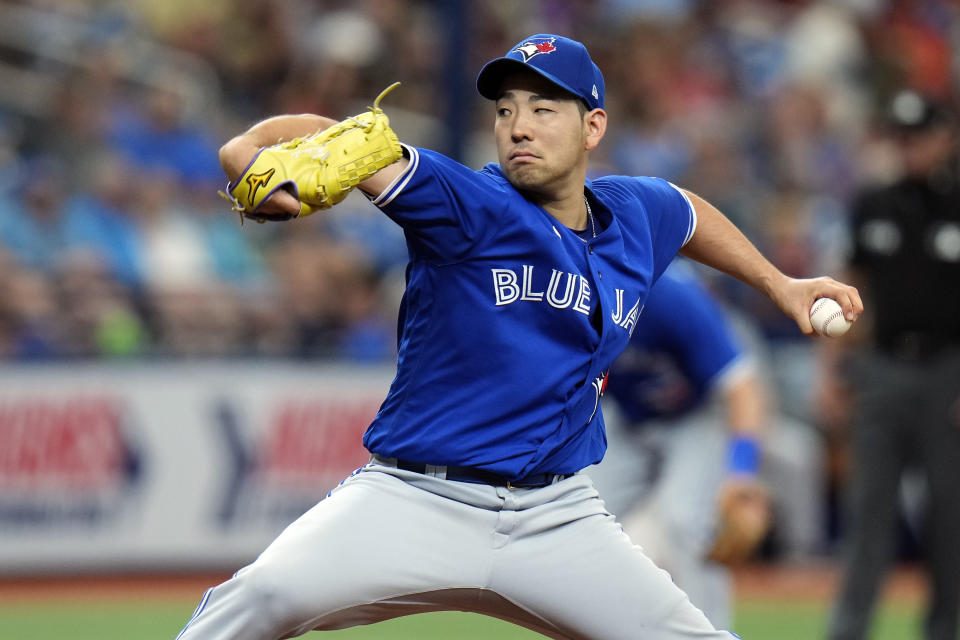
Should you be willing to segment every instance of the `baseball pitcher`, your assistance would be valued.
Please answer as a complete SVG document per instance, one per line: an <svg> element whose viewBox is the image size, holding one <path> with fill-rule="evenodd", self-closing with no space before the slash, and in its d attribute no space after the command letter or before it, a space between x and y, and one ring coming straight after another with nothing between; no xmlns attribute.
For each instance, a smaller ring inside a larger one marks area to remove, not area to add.
<svg viewBox="0 0 960 640"><path fill-rule="evenodd" d="M254 562L206 594L179 637L185 640L289 638L317 629L338 629L424 611L465 610L500 617L557 639L728 639L620 529L582 469L602 459L606 444L600 404L611 362L628 342L650 288L679 250L762 289L809 334L808 309L817 296L837 299L852 320L863 308L855 289L828 278L792 280L772 266L720 212L694 195L661 179L613 176L586 181L587 160L606 132L604 77L581 43L554 34L529 36L481 69L477 91L489 101L499 162L474 171L436 152L399 144L380 106L339 123L320 116L278 116L259 123L223 146L220 159L231 181L225 193L242 215L262 220L298 218L332 206L354 186L405 232L410 257L399 315L397 374L379 412L362 439L372 459L281 533Z"/></svg>

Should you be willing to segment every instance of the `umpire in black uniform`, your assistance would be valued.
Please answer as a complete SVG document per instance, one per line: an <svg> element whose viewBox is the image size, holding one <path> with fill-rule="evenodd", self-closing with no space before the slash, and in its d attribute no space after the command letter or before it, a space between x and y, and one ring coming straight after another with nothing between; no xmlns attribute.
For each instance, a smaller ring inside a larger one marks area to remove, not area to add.
<svg viewBox="0 0 960 640"><path fill-rule="evenodd" d="M854 202L851 274L873 310L868 336L852 351L848 382L853 392L850 447L851 457L843 579L830 623L830 640L860 640L866 637L883 578L896 550L899 485L903 471L914 465L920 469L926 485L925 518L921 540L929 576L929 600L924 627L926 640L957 640L960 593L960 172L958 168L957 124L952 112L912 90L895 94L887 113L903 163L903 176L892 185L863 191Z"/></svg>

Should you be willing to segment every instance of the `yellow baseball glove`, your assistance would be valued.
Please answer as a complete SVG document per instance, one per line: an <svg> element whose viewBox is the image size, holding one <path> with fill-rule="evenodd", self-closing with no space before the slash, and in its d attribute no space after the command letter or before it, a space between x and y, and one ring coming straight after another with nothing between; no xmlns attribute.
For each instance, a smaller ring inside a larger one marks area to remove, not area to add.
<svg viewBox="0 0 960 640"><path fill-rule="evenodd" d="M399 140L390 127L388 118L379 107L380 100L397 86L398 81L381 92L367 112L351 117L307 137L297 138L261 149L241 175L227 186L227 193L219 192L241 216L261 222L286 220L311 214L318 210L329 208L343 200L354 187L380 170L398 160L402 154ZM279 189L286 189L302 203L298 215L262 213L258 211L262 204Z"/></svg>

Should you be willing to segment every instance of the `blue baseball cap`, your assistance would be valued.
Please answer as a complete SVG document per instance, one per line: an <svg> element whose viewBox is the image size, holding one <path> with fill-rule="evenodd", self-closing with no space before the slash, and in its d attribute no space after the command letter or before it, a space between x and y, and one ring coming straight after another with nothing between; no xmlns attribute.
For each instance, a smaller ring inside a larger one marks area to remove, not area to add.
<svg viewBox="0 0 960 640"><path fill-rule="evenodd" d="M592 60L585 46L580 42L561 36L549 34L537 34L520 41L504 56L490 61L481 70L477 78L477 90L483 97L493 100L498 99L500 87L505 76L520 69L529 69L539 74L563 89L586 102L590 109L603 108L605 88L602 72Z"/></svg>

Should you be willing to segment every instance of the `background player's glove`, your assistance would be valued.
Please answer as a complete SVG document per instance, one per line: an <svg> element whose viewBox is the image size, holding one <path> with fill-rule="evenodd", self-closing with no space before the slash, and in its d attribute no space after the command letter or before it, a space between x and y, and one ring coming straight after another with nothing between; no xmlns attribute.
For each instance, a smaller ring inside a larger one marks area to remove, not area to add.
<svg viewBox="0 0 960 640"><path fill-rule="evenodd" d="M721 489L719 497L716 534L712 545L707 554L708 559L721 564L731 566L743 563L751 557L768 532L771 521L771 512L769 496L765 488L755 479L734 479L726 483Z"/></svg>
<svg viewBox="0 0 960 640"><path fill-rule="evenodd" d="M379 107L380 99L401 83L394 83L381 92L367 112L346 119L328 128L303 138L298 138L261 149L241 175L227 186L228 193L220 192L242 216L259 222L287 220L293 217L301 217L332 206L343 200L354 187L380 170L398 160L402 154L399 140L390 127L388 118ZM301 202L300 212L295 216L259 212L261 205L279 189L286 189Z"/></svg>

